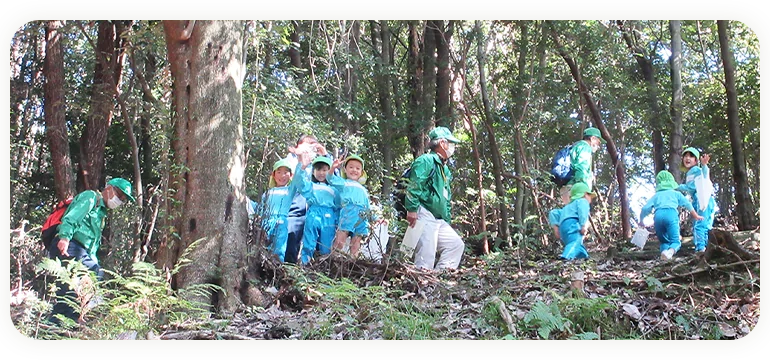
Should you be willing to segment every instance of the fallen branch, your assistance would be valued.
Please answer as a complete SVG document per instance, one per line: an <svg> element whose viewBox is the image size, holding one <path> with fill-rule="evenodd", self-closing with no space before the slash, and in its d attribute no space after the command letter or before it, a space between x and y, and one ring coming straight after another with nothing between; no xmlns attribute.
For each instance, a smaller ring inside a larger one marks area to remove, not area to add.
<svg viewBox="0 0 770 360"><path fill-rule="evenodd" d="M703 272L707 271L712 270L722 269L738 265L741 265L753 263L759 263L759 259L749 260L741 261L733 263L721 265L709 266L691 271L687 273L680 274L676 274L672 275L659 279L661 281L667 281L678 278L697 274Z"/></svg>
<svg viewBox="0 0 770 360"><path fill-rule="evenodd" d="M491 300L491 302L497 305L500 314L507 326L509 333L515 337L517 337L517 330L514 322L511 315L502 300L495 296Z"/></svg>
<svg viewBox="0 0 770 360"><path fill-rule="evenodd" d="M160 337L161 340L216 340L220 339L233 340L256 340L258 339L232 333L221 332L217 332L209 330L201 330L197 331L187 331L165 334Z"/></svg>

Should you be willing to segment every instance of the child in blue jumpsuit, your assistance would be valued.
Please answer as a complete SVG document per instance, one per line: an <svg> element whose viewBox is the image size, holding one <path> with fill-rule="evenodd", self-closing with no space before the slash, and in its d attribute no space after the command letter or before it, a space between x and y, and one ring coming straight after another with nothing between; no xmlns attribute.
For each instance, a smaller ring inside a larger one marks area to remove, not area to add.
<svg viewBox="0 0 770 360"><path fill-rule="evenodd" d="M716 208L716 203L712 193L708 198L707 205L702 210L698 202L698 196L695 182L698 177L709 178L709 170L707 165L710 159L709 155L705 154L701 157L699 151L693 147L689 147L683 151L682 158L682 168L687 170L686 175L685 182L678 187L677 190L685 192L691 196L692 204L696 211L704 219L695 221L693 225L693 241L696 252L704 252L708 242L708 232L712 229ZM701 165L698 167L698 159L700 158Z"/></svg>
<svg viewBox="0 0 770 360"><path fill-rule="evenodd" d="M369 230L370 204L368 191L360 181L366 178L363 159L355 155L351 155L341 162L344 170L341 176L331 175L328 182L340 193L340 211L339 222L334 243L333 250L342 250L348 237L351 236L350 249L350 255L355 259L358 255L362 238L368 236ZM335 161L334 167L339 164Z"/></svg>
<svg viewBox="0 0 770 360"><path fill-rule="evenodd" d="M570 190L570 198L571 202L562 209L559 229L561 240L564 245L564 249L561 255L562 259L569 260L587 258L589 257L588 253L583 244L584 235L588 232L590 204L596 193L591 192L587 184L579 182L572 186Z"/></svg>
<svg viewBox="0 0 770 360"><path fill-rule="evenodd" d="M261 225L267 235L270 248L278 257L281 262L285 261L285 256L288 238L288 214L294 197L299 190L300 181L292 181L292 171L290 167L290 162L286 159L282 159L274 164L267 191L263 195L261 204L250 199L249 216L259 212L258 206L262 206L263 212L263 219ZM294 172L294 178L298 177L297 173L301 170L301 164L298 163Z"/></svg>
<svg viewBox="0 0 770 360"><path fill-rule="evenodd" d="M303 233L301 256L301 263L306 264L312 259L316 249L323 255L329 254L334 240L337 220L337 191L328 183L327 178L330 173L332 162L328 157L318 156L312 162L312 174L310 179L305 171L296 171L301 175L301 193L306 198L308 206Z"/></svg>
<svg viewBox="0 0 770 360"><path fill-rule="evenodd" d="M560 234L559 227L561 220L561 216L563 208L556 208L552 210L548 213L549 220L549 224L552 228L554 232L556 239L560 239ZM567 205L570 201L570 195L569 191L561 191L560 198L563 205ZM563 187L563 189L569 189L572 187Z"/></svg>
<svg viewBox="0 0 770 360"><path fill-rule="evenodd" d="M654 210L654 226L656 234L660 242L661 259L666 260L671 259L681 246L680 235L679 215L678 208L684 206L696 220L704 219L696 213L692 205L682 193L676 191L677 184L673 176L669 171L663 170L658 173L656 177L656 192L641 209L640 222Z"/></svg>

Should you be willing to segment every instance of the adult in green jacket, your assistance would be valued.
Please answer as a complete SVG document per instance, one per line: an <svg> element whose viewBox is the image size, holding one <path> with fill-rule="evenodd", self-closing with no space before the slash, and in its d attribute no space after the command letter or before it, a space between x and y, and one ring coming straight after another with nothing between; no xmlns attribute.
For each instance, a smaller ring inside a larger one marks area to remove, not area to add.
<svg viewBox="0 0 770 360"><path fill-rule="evenodd" d="M47 244L49 258L56 258L62 260L76 260L80 262L91 271L95 273L98 280L102 278L104 273L100 266L96 255L101 243L101 237L108 208L115 209L127 201L136 201L132 194L130 182L122 178L112 178L101 192L93 190L86 190L75 196L64 214L56 236L51 244ZM60 322L54 315L61 314L75 321L78 321L79 314L77 310L72 308L63 301L58 301L54 306L50 320L54 323ZM74 298L75 294L66 283L61 283L57 292L57 296Z"/></svg>
<svg viewBox="0 0 770 360"><path fill-rule="evenodd" d="M456 144L461 142L452 135L451 131L444 127L437 127L430 132L429 152L420 156L412 163L409 184L406 195L405 204L409 226L414 227L418 221L425 224L415 249L415 266L429 269L458 268L464 249L464 241L450 225L451 221L451 187L452 175L446 161L454 154ZM440 255L436 263L436 255L437 251Z"/></svg>

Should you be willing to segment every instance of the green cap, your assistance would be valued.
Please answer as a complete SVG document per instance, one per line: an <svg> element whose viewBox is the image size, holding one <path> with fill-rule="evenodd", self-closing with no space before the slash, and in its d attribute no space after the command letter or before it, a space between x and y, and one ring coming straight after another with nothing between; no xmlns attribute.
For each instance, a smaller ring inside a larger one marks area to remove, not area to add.
<svg viewBox="0 0 770 360"><path fill-rule="evenodd" d="M656 187L656 191L673 190L677 188L679 184L675 180L673 176L670 172L666 170L661 170L656 176L656 181L657 185Z"/></svg>
<svg viewBox="0 0 770 360"><path fill-rule="evenodd" d="M593 136L598 137L601 141L602 143L606 143L606 141L601 135L601 134L600 130L594 127L590 127L586 129L585 129L583 134L585 135L583 136Z"/></svg>
<svg viewBox="0 0 770 360"><path fill-rule="evenodd" d="M694 156L696 160L696 164L698 164L699 163L700 151L693 147L687 147L682 153L682 157L680 165L680 170L683 172L687 172L688 168L684 166L684 160L683 158L685 154L689 152L690 153Z"/></svg>
<svg viewBox="0 0 770 360"><path fill-rule="evenodd" d="M358 180L359 183L364 184L366 183L367 177L366 171L364 170L364 164L365 164L364 160L360 157L356 155L349 155L343 162L343 168L341 172L341 176L343 179L347 179L347 175L345 171L344 172L344 168L349 160L356 160L362 163L362 170L361 176Z"/></svg>
<svg viewBox="0 0 770 360"><path fill-rule="evenodd" d="M430 140L446 139L450 142L455 143L460 143L461 141L453 136L451 132L448 128L444 127L435 127L429 134Z"/></svg>
<svg viewBox="0 0 770 360"><path fill-rule="evenodd" d="M273 172L275 172L278 168L283 167L287 167L292 174L293 170L290 166L289 160L284 158L276 162L273 167ZM277 186L274 176L274 174L271 174L269 179L268 188L271 189ZM291 179L288 181L291 182Z"/></svg>
<svg viewBox="0 0 770 360"><path fill-rule="evenodd" d="M328 165L330 167L332 166L332 162L331 159L325 156L318 156L314 158L312 162L312 165L316 165L314 164L321 162Z"/></svg>
<svg viewBox="0 0 770 360"><path fill-rule="evenodd" d="M128 199L132 202L136 201L132 193L132 187L130 182L122 178L114 178L108 181L106 185L112 186L118 189L125 194Z"/></svg>
<svg viewBox="0 0 770 360"><path fill-rule="evenodd" d="M365 164L364 160L360 157L356 155L349 155L343 162L343 167L347 165L348 161L352 160L356 160L360 162L362 166L362 170L364 168L364 164Z"/></svg>
<svg viewBox="0 0 770 360"><path fill-rule="evenodd" d="M279 168L281 167L285 167L289 169L290 172L293 172L293 170L290 166L289 160L285 158L276 162L273 167L273 171L275 171Z"/></svg>
<svg viewBox="0 0 770 360"><path fill-rule="evenodd" d="M589 194L594 196L597 195L593 192L591 192L587 184L583 182L577 182L571 187L570 192L570 200L575 200L584 197L585 194Z"/></svg>
<svg viewBox="0 0 770 360"><path fill-rule="evenodd" d="M688 152L689 152L697 159L695 160L699 160L700 154L699 150L693 147L688 147L682 152L682 156Z"/></svg>

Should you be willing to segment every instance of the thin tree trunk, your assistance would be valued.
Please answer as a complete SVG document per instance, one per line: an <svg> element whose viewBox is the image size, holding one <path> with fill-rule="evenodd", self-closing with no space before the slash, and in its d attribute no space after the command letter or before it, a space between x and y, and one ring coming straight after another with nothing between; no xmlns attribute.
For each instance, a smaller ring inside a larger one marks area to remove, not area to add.
<svg viewBox="0 0 770 360"><path fill-rule="evenodd" d="M644 56L644 49L639 45L634 33L635 29L632 24L631 29L626 29L624 21L616 21L619 27L623 38L636 61L639 66L645 82L645 87L647 95L647 101L650 108L649 124L652 131L652 151L655 174L666 169L664 155L661 118L662 114L657 98L657 86L652 61Z"/></svg>
<svg viewBox="0 0 770 360"><path fill-rule="evenodd" d="M424 140L427 121L422 112L423 90L423 73L419 34L417 28L419 21L409 21L408 26L408 52L407 56L408 78L407 83L409 90L409 119L407 137L413 157L415 159L423 153L425 144Z"/></svg>
<svg viewBox="0 0 770 360"><path fill-rule="evenodd" d="M437 46L436 42L438 30L437 21L429 20L426 24L423 37L422 59L423 63L422 91L423 89L422 113L419 115L429 123L426 130L432 128L436 123L436 118L434 110L437 80L436 55Z"/></svg>
<svg viewBox="0 0 770 360"><path fill-rule="evenodd" d="M754 206L750 195L744 155L741 125L739 114L737 96L735 85L735 70L733 53L730 48L728 33L729 24L727 20L718 20L717 22L721 54L725 75L725 81L724 85L726 90L728 103L727 108L728 127L733 161L733 177L735 188L736 214L739 230L746 230L754 229L757 225L754 213Z"/></svg>
<svg viewBox="0 0 770 360"><path fill-rule="evenodd" d="M47 21L46 30L46 55L44 65L44 72L46 80L44 89L45 93L44 107L45 111L46 130L54 175L54 186L58 200L63 200L74 195L75 183L69 149L69 139L66 124L64 102L64 72L63 49L60 30L63 25L62 21Z"/></svg>
<svg viewBox="0 0 770 360"><path fill-rule="evenodd" d="M669 22L669 30L671 38L671 53L670 60L672 91L672 96L670 108L671 120L670 128L671 130L670 141L669 164L668 168L678 182L681 182L682 175L679 167L681 163L681 155L683 148L683 123L682 119L683 99L682 81L681 77L682 61L681 21L677 20L673 20Z"/></svg>
<svg viewBox="0 0 770 360"><path fill-rule="evenodd" d="M381 150L383 157L383 183L381 193L384 198L390 194L392 187L392 181L390 175L390 169L393 162L393 156L390 142L391 136L391 127L394 122L394 115L391 103L390 88L390 77L387 70L390 65L390 31L386 20L378 23L370 20L372 45L375 53L375 69L378 92L378 98L384 119L380 126L380 128L383 139L381 143ZM378 42L381 42L381 50L379 49Z"/></svg>
<svg viewBox="0 0 770 360"><path fill-rule="evenodd" d="M289 47L288 53L291 65L298 69L302 67L301 56L300 58L299 31L299 21L292 21L292 30L290 36L291 43Z"/></svg>
<svg viewBox="0 0 770 360"><path fill-rule="evenodd" d="M576 63L565 50L554 27L552 21L547 21L551 27L551 34L554 42L560 55L566 62L574 79L578 86L580 93L586 102L596 126L600 131L603 138L607 141L606 146L616 172L621 209L621 214L622 236L627 239L631 237L630 216L629 203L627 193L627 186L625 178L625 169L624 164L620 161L618 152L614 141L603 122L601 116L599 109L582 78Z"/></svg>
<svg viewBox="0 0 770 360"><path fill-rule="evenodd" d="M485 46L486 42L481 28L480 21L477 20L475 25L478 38L477 47L477 53L479 68L479 78L484 114L484 120L488 133L490 152L492 159L496 191L499 201L499 211L500 213L498 229L501 241L506 244L509 241L508 230L508 215L505 186L502 180L502 163L500 157L500 150L495 136L493 115L487 92L487 87L485 73Z"/></svg>
<svg viewBox="0 0 770 360"><path fill-rule="evenodd" d="M449 57L451 39L453 28L453 23L451 20L446 28L443 21L436 21L436 25L439 27L435 33L436 37L437 58L436 97L436 125L452 128L453 122L453 117L452 108L450 107L451 81L450 56Z"/></svg>

